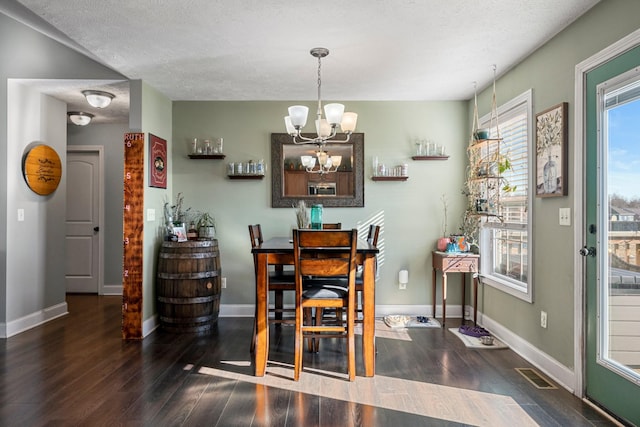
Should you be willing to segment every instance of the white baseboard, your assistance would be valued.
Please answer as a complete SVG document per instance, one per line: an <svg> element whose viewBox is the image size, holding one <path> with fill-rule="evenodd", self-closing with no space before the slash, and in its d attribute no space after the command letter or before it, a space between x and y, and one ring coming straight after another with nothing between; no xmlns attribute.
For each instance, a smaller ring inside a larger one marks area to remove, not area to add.
<svg viewBox="0 0 640 427"><path fill-rule="evenodd" d="M144 321L143 320L142 334L143 338L147 336L159 327L159 322L157 313L156 315L155 313L152 317Z"/></svg>
<svg viewBox="0 0 640 427"><path fill-rule="evenodd" d="M107 284L103 285L102 294L103 295L122 295L123 293L123 287L121 283L116 283L118 284Z"/></svg>
<svg viewBox="0 0 640 427"><path fill-rule="evenodd" d="M255 313L255 306L252 304L221 304L220 306L219 317L253 317Z"/></svg>
<svg viewBox="0 0 640 427"><path fill-rule="evenodd" d="M61 303L30 314L21 318L17 319L1 325L0 338L8 338L64 315L68 314L67 302Z"/></svg>
<svg viewBox="0 0 640 427"><path fill-rule="evenodd" d="M558 361L508 329L487 316L478 312L478 323L488 330L502 341L509 345L511 349L556 382L573 394L579 396L574 389L575 379L575 372Z"/></svg>

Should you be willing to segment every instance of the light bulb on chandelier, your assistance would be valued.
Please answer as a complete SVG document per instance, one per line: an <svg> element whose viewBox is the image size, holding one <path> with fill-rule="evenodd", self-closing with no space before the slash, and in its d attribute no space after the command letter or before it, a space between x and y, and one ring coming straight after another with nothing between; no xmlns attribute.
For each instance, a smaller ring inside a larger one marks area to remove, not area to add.
<svg viewBox="0 0 640 427"><path fill-rule="evenodd" d="M289 115L285 117L285 124L288 134L292 136L294 144L317 144L320 152L322 147L329 139L333 142L345 142L349 141L350 136L355 130L357 119L357 114L352 112L344 112L344 105L337 103L328 104L324 106L324 111L325 117L322 116L321 85L321 58L325 57L329 54L329 50L325 48L312 48L310 54L318 59L318 69L317 90L318 94L316 118L316 137L309 138L302 135L302 130L306 124L309 108L305 106L299 105L292 106L288 108ZM339 140L335 140L338 126L340 126L341 131L346 135L345 139Z"/></svg>

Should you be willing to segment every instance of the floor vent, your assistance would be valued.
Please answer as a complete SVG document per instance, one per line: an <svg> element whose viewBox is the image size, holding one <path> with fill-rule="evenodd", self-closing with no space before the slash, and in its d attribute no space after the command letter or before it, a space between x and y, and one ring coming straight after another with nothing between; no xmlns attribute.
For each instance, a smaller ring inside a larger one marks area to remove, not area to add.
<svg viewBox="0 0 640 427"><path fill-rule="evenodd" d="M529 368L515 368L519 373L538 389L557 389L557 387L552 384L538 373L536 370Z"/></svg>

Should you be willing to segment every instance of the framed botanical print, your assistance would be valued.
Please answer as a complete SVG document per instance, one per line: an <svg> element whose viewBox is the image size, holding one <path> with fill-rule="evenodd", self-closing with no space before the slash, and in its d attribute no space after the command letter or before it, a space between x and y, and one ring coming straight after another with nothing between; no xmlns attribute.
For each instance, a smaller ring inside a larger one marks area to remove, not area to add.
<svg viewBox="0 0 640 427"><path fill-rule="evenodd" d="M536 115L536 197L555 197L567 195L567 171L568 107L568 103L564 102L543 111Z"/></svg>
<svg viewBox="0 0 640 427"><path fill-rule="evenodd" d="M149 169L149 186L166 189L167 185L167 141L152 134L149 134L149 156L150 160Z"/></svg>

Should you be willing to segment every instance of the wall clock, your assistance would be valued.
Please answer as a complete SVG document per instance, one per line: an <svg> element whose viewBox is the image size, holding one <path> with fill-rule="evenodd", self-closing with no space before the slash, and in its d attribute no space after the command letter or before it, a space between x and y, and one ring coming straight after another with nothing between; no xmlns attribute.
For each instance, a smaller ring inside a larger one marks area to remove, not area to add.
<svg viewBox="0 0 640 427"><path fill-rule="evenodd" d="M61 161L55 150L49 146L44 144L38 144L29 149L23 159L23 163L22 167L25 180L29 188L37 194L42 195L48 195L54 192L57 188L60 182L62 171Z"/></svg>

